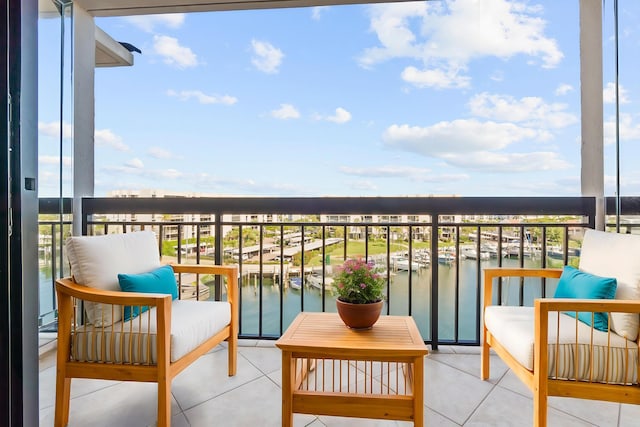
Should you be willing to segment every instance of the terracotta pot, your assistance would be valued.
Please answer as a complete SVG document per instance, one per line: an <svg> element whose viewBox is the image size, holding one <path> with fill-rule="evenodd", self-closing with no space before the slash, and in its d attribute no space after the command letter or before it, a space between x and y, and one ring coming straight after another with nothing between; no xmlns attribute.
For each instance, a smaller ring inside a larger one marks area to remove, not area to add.
<svg viewBox="0 0 640 427"><path fill-rule="evenodd" d="M341 319L349 328L356 329L370 329L375 324L379 317L383 306L383 301L366 304L355 304L341 301L340 298L336 300L337 311Z"/></svg>

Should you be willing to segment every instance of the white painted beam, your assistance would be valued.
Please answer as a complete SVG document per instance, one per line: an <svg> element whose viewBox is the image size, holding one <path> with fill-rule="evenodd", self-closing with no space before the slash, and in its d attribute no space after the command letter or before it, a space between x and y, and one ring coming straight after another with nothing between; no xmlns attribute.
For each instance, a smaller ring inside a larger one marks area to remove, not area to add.
<svg viewBox="0 0 640 427"><path fill-rule="evenodd" d="M94 90L95 58L96 47L94 18L81 8L74 4L73 16L73 32L74 36L73 45L74 52L73 73L74 100L73 111L73 141L73 234L81 234L81 198L94 196L94 137L95 115Z"/></svg>
<svg viewBox="0 0 640 427"><path fill-rule="evenodd" d="M75 0L74 4L79 5L93 16L125 16L151 14L196 12L263 9L336 5L411 1L413 0L371 0L367 1L357 0Z"/></svg>
<svg viewBox="0 0 640 427"><path fill-rule="evenodd" d="M603 231L605 222L604 199L604 170L603 137L603 71L602 6L601 0L580 0L580 63L581 97L581 191L583 196L595 196L597 200L596 211L596 228Z"/></svg>

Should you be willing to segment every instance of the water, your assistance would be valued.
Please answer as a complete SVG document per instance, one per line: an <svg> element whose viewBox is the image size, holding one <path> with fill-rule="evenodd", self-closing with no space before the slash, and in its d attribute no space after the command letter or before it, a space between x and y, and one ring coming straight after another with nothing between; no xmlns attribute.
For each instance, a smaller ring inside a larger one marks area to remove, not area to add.
<svg viewBox="0 0 640 427"><path fill-rule="evenodd" d="M282 330L280 323L280 289L272 280L265 278L261 295L259 285L245 284L242 289L241 335L259 335L261 326L262 336L278 336L284 331L300 311L322 311L323 298L326 312L335 312L335 295L305 286L300 291L288 288L282 289L282 303L283 311ZM476 260L460 260L458 266L439 264L439 276L438 299L439 304L438 323L439 341L454 341L457 321L458 341L476 341L479 335L478 314L482 296L482 290L478 288L478 264ZM398 272L391 275L388 297L383 312L395 315L409 315L409 290L411 290L411 313L424 339L431 340L431 267L411 273L411 286L409 286L409 272ZM518 304L520 279L515 278L504 281L503 290L503 298L510 304ZM524 287L524 305L532 305L533 299L541 296L540 279L526 279L536 285ZM480 262L480 274L485 267L497 266L499 260L493 259ZM519 267L519 259L502 259L502 266ZM540 259L525 259L525 267L540 267ZM553 295L555 288L555 281L548 280L547 285L547 295ZM262 301L262 320L257 316ZM456 293L456 270L460 276ZM458 298L458 318L456 319L456 294Z"/></svg>
<svg viewBox="0 0 640 427"><path fill-rule="evenodd" d="M52 278L51 268L45 267L40 267L39 272L39 306L40 324L47 324L55 320L54 311L54 300L53 298L54 290Z"/></svg>

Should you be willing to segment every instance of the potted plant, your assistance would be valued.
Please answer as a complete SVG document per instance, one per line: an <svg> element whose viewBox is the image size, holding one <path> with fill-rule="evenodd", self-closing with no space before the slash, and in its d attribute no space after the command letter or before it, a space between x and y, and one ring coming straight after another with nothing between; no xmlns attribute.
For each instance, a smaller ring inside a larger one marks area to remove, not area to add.
<svg viewBox="0 0 640 427"><path fill-rule="evenodd" d="M346 325L354 329L366 329L371 328L379 318L383 303L384 278L376 271L372 263L368 263L361 259L347 259L343 265L334 281L334 287L338 296L336 302L338 314Z"/></svg>

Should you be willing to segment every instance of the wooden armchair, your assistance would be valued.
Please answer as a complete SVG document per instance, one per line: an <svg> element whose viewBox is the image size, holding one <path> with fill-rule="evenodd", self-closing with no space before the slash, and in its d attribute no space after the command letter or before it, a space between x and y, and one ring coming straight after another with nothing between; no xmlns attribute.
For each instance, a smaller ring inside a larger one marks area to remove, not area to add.
<svg viewBox="0 0 640 427"><path fill-rule="evenodd" d="M547 426L547 396L558 396L640 404L638 341L638 315L640 311L640 263L637 259L640 248L640 236L626 235L587 230L581 251L580 270L602 277L617 278L617 289L615 299L556 299L552 298L536 299L533 307L514 307L494 305L493 279L504 277L560 278L563 269L489 268L484 270L484 301L483 342L481 357L481 379L489 378L489 352L491 348L533 393L533 426ZM584 312L593 325L596 313L602 313L608 320L607 330L599 330L579 320L579 314Z"/></svg>
<svg viewBox="0 0 640 427"><path fill-rule="evenodd" d="M55 421L56 427L68 425L71 378L92 378L125 381L157 382L158 386L158 426L169 426L171 418L171 383L173 378L198 358L223 341L228 341L228 373L235 376L237 360L238 310L238 274L236 266L172 265L173 273L179 278L178 283L195 278L196 295L200 295L198 282L201 275L220 275L226 279L227 301L197 301L182 299L172 299L172 295L164 293L123 292L119 290L118 273L139 275L161 267L157 241L153 233L147 231L114 235L71 237L65 247L71 266L73 277L57 280L56 287L58 302L58 334Z"/></svg>

